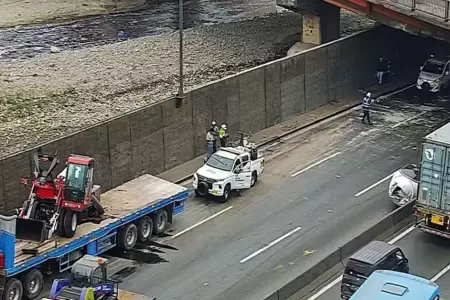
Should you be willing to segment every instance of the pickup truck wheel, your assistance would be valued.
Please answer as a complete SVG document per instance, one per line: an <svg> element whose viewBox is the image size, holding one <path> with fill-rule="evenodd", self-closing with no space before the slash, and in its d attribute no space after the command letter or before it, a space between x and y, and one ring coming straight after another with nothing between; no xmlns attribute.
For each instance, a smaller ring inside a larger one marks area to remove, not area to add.
<svg viewBox="0 0 450 300"><path fill-rule="evenodd" d="M142 218L141 218L138 223L138 238L139 242L143 243L149 240L152 234L153 230L153 221L150 217L146 216Z"/></svg>
<svg viewBox="0 0 450 300"><path fill-rule="evenodd" d="M28 272L24 276L22 281L23 285L23 297L26 299L32 300L38 297L41 292L42 291L44 282L42 273L37 269L33 269Z"/></svg>
<svg viewBox="0 0 450 300"><path fill-rule="evenodd" d="M227 202L229 198L230 192L231 189L229 184L227 184L224 189L223 196L219 197L219 201L217 202L221 203L225 203Z"/></svg>
<svg viewBox="0 0 450 300"><path fill-rule="evenodd" d="M166 210L164 209L160 209L153 217L153 221L155 229L155 231L154 229L156 235L162 234L166 230L168 223L168 214Z"/></svg>
<svg viewBox="0 0 450 300"><path fill-rule="evenodd" d="M119 230L118 238L118 242L117 243L118 247L124 250L131 250L135 246L137 239L137 227L135 224L131 223L127 225L126 225Z"/></svg>
<svg viewBox="0 0 450 300"><path fill-rule="evenodd" d="M251 181L251 187L253 187L257 182L257 174L255 170L252 174Z"/></svg>
<svg viewBox="0 0 450 300"><path fill-rule="evenodd" d="M23 288L22 284L18 279L14 278L9 278L11 279L8 279L4 288L3 297L2 295L2 300L21 300L22 298L23 292Z"/></svg>
<svg viewBox="0 0 450 300"><path fill-rule="evenodd" d="M75 212L71 210L67 210L64 217L63 222L65 237L70 238L72 238L75 234L78 223L78 214Z"/></svg>

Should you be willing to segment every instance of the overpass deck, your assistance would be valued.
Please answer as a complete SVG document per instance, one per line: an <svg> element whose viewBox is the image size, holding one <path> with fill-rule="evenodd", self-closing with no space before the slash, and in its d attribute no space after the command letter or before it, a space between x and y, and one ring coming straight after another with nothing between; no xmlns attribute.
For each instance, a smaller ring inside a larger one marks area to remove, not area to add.
<svg viewBox="0 0 450 300"><path fill-rule="evenodd" d="M450 257L448 254L450 247L450 241L442 238L425 233L416 228L409 227L403 231L396 237L392 238L395 242L404 252L410 263L410 273L429 279L440 285L441 289L441 299L450 299ZM335 279L330 283L324 287L318 289L304 300L331 300L340 299L340 277Z"/></svg>

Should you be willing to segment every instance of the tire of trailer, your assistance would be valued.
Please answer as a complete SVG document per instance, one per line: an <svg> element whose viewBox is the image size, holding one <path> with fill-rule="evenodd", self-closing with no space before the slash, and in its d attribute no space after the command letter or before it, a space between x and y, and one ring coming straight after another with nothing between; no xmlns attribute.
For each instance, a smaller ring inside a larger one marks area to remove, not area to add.
<svg viewBox="0 0 450 300"><path fill-rule="evenodd" d="M137 227L134 223L130 223L120 228L118 236L117 246L122 249L127 251L133 249L137 241L138 232Z"/></svg>
<svg viewBox="0 0 450 300"><path fill-rule="evenodd" d="M78 214L75 212L71 210L67 210L65 213L63 221L64 227L64 233L65 237L70 238L72 238L75 234L78 223Z"/></svg>
<svg viewBox="0 0 450 300"><path fill-rule="evenodd" d="M147 241L151 238L153 231L153 221L150 217L146 216L144 216L139 220L137 225L138 233L138 241L142 243Z"/></svg>
<svg viewBox="0 0 450 300"><path fill-rule="evenodd" d="M25 299L32 300L38 297L41 292L42 291L44 282L42 273L37 269L32 269L23 276L22 280L23 292L23 296Z"/></svg>
<svg viewBox="0 0 450 300"><path fill-rule="evenodd" d="M168 223L168 215L167 210L163 209L162 209L158 211L152 216L154 227L154 233L157 235L164 233L167 227Z"/></svg>
<svg viewBox="0 0 450 300"><path fill-rule="evenodd" d="M13 278L9 278L6 283L4 289L2 300L21 300L22 298L23 292L23 288L22 284L19 279Z"/></svg>

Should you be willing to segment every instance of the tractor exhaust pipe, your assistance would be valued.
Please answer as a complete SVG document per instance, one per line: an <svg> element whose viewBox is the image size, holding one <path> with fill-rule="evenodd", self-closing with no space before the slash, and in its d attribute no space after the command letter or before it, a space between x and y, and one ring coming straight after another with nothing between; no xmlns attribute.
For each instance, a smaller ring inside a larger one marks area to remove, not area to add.
<svg viewBox="0 0 450 300"><path fill-rule="evenodd" d="M16 238L18 239L32 241L41 243L47 240L49 235L49 229L46 222L39 220L26 219L22 218L16 218Z"/></svg>

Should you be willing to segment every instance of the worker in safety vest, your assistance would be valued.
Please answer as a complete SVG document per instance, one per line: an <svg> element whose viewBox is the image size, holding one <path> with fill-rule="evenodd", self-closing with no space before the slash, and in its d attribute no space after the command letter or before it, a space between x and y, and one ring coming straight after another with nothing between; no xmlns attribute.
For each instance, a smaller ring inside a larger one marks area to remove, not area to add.
<svg viewBox="0 0 450 300"><path fill-rule="evenodd" d="M371 93L369 92L368 91L363 99L363 102L362 106L363 114L362 123L366 124L365 123L365 119L367 118L368 124L371 125L372 125L372 123L370 119L370 108L374 101L371 97Z"/></svg>
<svg viewBox="0 0 450 300"><path fill-rule="evenodd" d="M214 129L212 128L210 128L206 135L207 151L207 160L214 152L214 143L215 145Z"/></svg>
<svg viewBox="0 0 450 300"><path fill-rule="evenodd" d="M214 154L217 150L217 140L218 136L219 128L216 123L215 121L212 121L211 125L211 129L213 129L213 135L214 139L213 148L213 152Z"/></svg>
<svg viewBox="0 0 450 300"><path fill-rule="evenodd" d="M226 124L222 124L218 132L218 134L220 141L220 146L222 147L226 147L227 145L228 136L227 132L227 128Z"/></svg>

